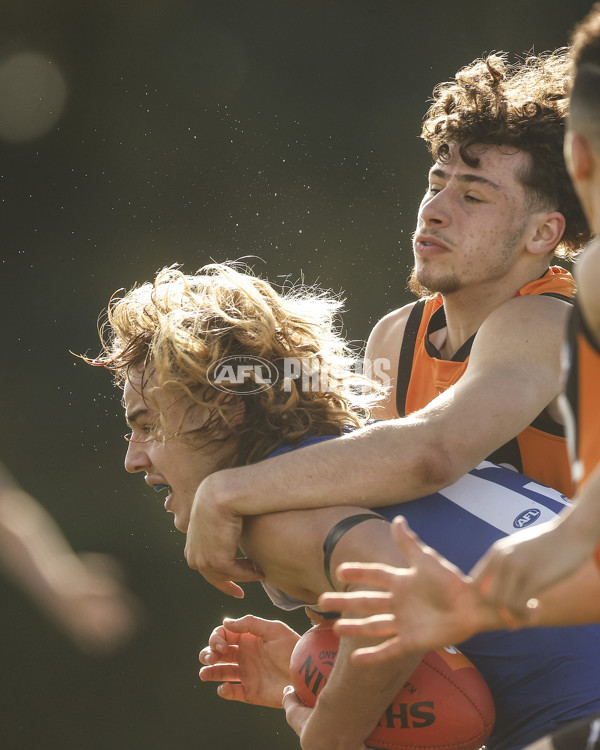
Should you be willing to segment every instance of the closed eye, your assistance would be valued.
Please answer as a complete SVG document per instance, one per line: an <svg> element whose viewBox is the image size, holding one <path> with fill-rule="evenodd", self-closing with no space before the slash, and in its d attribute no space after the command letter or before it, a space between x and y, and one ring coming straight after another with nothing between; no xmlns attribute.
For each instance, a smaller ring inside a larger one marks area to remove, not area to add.
<svg viewBox="0 0 600 750"><path fill-rule="evenodd" d="M132 430L132 431L124 435L124 439L128 442L146 442L153 439L155 430L152 425L136 425Z"/></svg>

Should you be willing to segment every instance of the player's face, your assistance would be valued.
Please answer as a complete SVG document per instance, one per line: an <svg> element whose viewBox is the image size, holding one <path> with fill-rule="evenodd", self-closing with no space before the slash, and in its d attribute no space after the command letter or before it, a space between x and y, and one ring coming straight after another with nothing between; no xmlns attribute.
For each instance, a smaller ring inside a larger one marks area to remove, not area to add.
<svg viewBox="0 0 600 750"><path fill-rule="evenodd" d="M416 277L421 284L431 290L449 294L504 277L523 251L532 226L531 214L527 213L527 194L517 175L526 168L530 157L524 152L503 150L493 146L474 146L470 152L480 160L477 168L471 168L462 160L457 145L452 145L449 160L436 162L429 173L429 187L420 205L416 232L413 241Z"/></svg>
<svg viewBox="0 0 600 750"><path fill-rule="evenodd" d="M130 473L144 472L146 483L157 491L165 491L167 495L164 505L165 509L174 514L174 525L179 531L187 532L192 504L199 484L211 473L219 469L219 459L222 451L216 453L212 445L208 449L195 447L184 437L176 437L165 440L156 436L154 431L159 423L159 413L163 415L163 425L167 435L172 431L186 433L202 426L208 415L206 410L195 406L190 410L191 401L186 397L163 394L153 395L152 401L143 397L141 373L132 373L125 384L124 393L125 416L131 430L125 461L125 469ZM152 384L145 383L146 394Z"/></svg>

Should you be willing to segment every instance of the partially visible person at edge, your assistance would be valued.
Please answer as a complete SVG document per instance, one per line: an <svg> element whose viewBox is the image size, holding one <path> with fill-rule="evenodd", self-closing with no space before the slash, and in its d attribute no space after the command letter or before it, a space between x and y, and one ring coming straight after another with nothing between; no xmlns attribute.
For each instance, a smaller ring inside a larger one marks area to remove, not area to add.
<svg viewBox="0 0 600 750"><path fill-rule="evenodd" d="M332 327L332 301L299 290L278 296L268 283L223 266L211 266L191 277L170 269L110 304L105 352L92 363L112 369L124 392L125 415L131 428L125 464L127 471L143 473L147 485L167 492L165 508L174 514L175 527L186 533L197 485L218 468L262 461L279 453L342 440L341 434L365 423L354 409L366 400L349 389L358 376L352 376L344 343ZM488 744L489 750L512 750L558 726L600 708L600 628L575 628L569 631L486 634L464 649L488 680L496 704L497 726ZM355 559L399 565L406 563L391 539L385 513L396 514L398 506L381 509L378 513L338 507L256 516L244 521L242 547L265 572L264 586L274 603L284 609L315 605L321 593L341 587L329 571L341 561ZM413 524L422 521L429 539L446 538L451 527L455 560L475 561L495 539L505 535L515 512L523 513L535 502L544 518L551 518L567 501L558 493L508 469L485 462L446 490L401 506ZM287 694L284 700L304 750L355 750L361 747L389 703L422 658L416 653L367 670L353 666L348 657L352 643L342 643L335 666L314 710L294 705L295 695ZM203 652L203 679L232 683L221 687L221 696L281 708L283 688L289 684L289 657L299 635L281 623L249 617L217 628ZM271 385L252 377L257 359L269 365ZM286 375L286 362L300 364L298 381ZM546 654L553 653L553 675L546 674ZM230 372L232 361L241 361L239 372ZM318 378L305 381L301 374L316 372Z"/></svg>
<svg viewBox="0 0 600 750"><path fill-rule="evenodd" d="M77 648L86 653L98 656L110 653L122 646L133 636L139 623L141 610L133 595L124 587L116 562L106 554L77 554L41 503L23 489L0 462L0 570L25 592L57 628L61 630Z"/></svg>
<svg viewBox="0 0 600 750"><path fill-rule="evenodd" d="M571 496L572 490L562 422L558 407L562 333L575 289L571 275L551 264L555 255L572 259L590 234L567 173L562 152L570 65L568 51L560 50L512 65L500 54L477 60L459 71L451 82L438 85L422 131L434 159L426 192L420 206L413 243L415 264L410 285L422 298L385 316L375 327L367 344L367 359L375 363L374 374L388 362L391 387L388 399L377 415L387 420L324 446L276 458L266 467L245 467L212 474L197 490L186 543L186 560L215 586L236 597L244 594L232 580L251 581L262 575L250 561L235 558L243 518L254 514L348 503L373 506L408 501L447 486L485 459L513 466L524 473Z"/></svg>
<svg viewBox="0 0 600 750"><path fill-rule="evenodd" d="M340 574L343 580L378 585L389 591L350 606L357 612L374 615L368 621L341 623L341 632L391 636L390 640L376 649L363 651L356 659L373 662L395 653L409 652L412 647L426 648L499 626L498 607L510 611L515 625L567 624L600 621L600 415L598 407L598 385L600 381L600 303L597 292L600 282L600 246L595 239L586 249L576 267L579 294L568 327L566 367L568 372L563 404L567 417L574 480L578 483L575 504L554 521L522 532L496 543L472 571L473 582L419 543L399 520L394 530L399 544L413 565L411 571L350 569ZM600 6L598 2L573 33L574 82L571 94L569 123L565 143L565 154L571 177L594 234L600 234L600 16ZM531 750L598 750L600 746L600 715L595 715L536 742ZM338 608L351 605L336 597L324 606ZM555 617L551 602L562 604Z"/></svg>

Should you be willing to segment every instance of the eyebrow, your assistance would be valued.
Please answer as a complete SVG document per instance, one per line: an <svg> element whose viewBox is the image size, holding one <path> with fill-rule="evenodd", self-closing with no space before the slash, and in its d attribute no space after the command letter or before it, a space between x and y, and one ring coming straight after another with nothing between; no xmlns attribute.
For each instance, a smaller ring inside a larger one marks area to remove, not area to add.
<svg viewBox="0 0 600 750"><path fill-rule="evenodd" d="M139 420L139 418L148 414L149 414L149 409L141 407L126 415L125 414L125 419L128 425L132 426L131 425Z"/></svg>
<svg viewBox="0 0 600 750"><path fill-rule="evenodd" d="M459 182L472 183L477 183L485 185L503 193L503 188L494 182L480 175L472 173L464 173L456 176L456 178ZM448 179L449 174L439 167L431 169L429 175L439 177L442 179Z"/></svg>

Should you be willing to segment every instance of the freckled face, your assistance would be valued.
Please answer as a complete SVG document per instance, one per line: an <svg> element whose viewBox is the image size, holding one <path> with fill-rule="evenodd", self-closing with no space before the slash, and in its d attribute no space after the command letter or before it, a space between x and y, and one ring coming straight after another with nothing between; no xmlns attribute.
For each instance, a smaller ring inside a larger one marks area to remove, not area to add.
<svg viewBox="0 0 600 750"><path fill-rule="evenodd" d="M452 145L449 160L435 163L429 174L429 187L420 205L416 232L413 241L416 277L421 284L433 291L450 294L466 287L496 280L506 275L525 246L532 223L532 215L527 212L527 193L518 176L528 165L530 157L522 151L506 152L492 146L474 146L470 152L480 160L476 168L470 167L461 159L457 145Z"/></svg>
<svg viewBox="0 0 600 750"><path fill-rule="evenodd" d="M163 415L163 425L168 435L172 431L184 433L201 427L207 417L207 411L197 407L189 410L191 403L188 397L157 392L151 400L143 397L141 374L132 373L124 387L124 400L126 419L132 431L125 459L125 469L131 473L144 472L146 484L155 488L165 489L168 493L164 506L166 510L174 514L174 525L180 531L187 532L192 505L197 488L204 479L219 468L219 458L222 451L215 452L212 446L208 448L194 447L186 438L176 437L165 440L156 436L156 429L159 424L159 414ZM152 386L152 381L144 383L146 394Z"/></svg>

